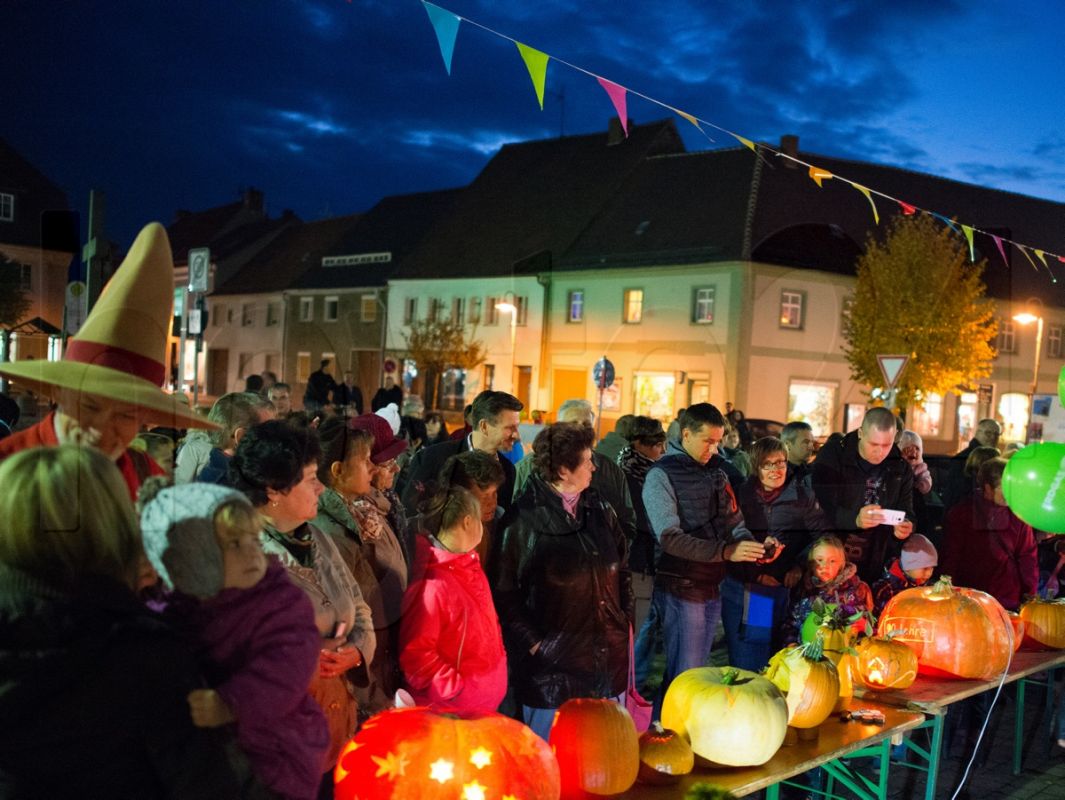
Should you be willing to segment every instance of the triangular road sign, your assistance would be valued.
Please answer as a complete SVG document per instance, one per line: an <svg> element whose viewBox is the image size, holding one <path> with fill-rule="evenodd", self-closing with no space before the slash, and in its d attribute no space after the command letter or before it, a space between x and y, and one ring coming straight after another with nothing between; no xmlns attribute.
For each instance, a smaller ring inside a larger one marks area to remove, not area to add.
<svg viewBox="0 0 1065 800"><path fill-rule="evenodd" d="M881 354L876 357L885 380L887 389L894 389L900 376L910 357L909 355Z"/></svg>

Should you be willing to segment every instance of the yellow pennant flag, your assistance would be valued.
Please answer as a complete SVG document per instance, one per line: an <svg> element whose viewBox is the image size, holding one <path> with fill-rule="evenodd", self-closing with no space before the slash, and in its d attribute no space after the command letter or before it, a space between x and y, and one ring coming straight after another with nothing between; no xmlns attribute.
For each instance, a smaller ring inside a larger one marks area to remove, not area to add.
<svg viewBox="0 0 1065 800"><path fill-rule="evenodd" d="M969 246L970 256L970 261L975 263L974 246L974 231L972 226L961 224L960 227L961 227Z"/></svg>
<svg viewBox="0 0 1065 800"><path fill-rule="evenodd" d="M529 73L534 86L541 111L544 107L544 96L547 65L550 57L545 53L516 41L517 46Z"/></svg>
<svg viewBox="0 0 1065 800"><path fill-rule="evenodd" d="M672 110L677 114L686 120L695 127L701 131L702 129L697 118L689 113L673 108Z"/></svg>
<svg viewBox="0 0 1065 800"><path fill-rule="evenodd" d="M742 144L754 152L758 152L754 142L737 134L732 133L732 135Z"/></svg>
<svg viewBox="0 0 1065 800"><path fill-rule="evenodd" d="M819 188L823 188L822 183L823 179L830 179L834 177L833 174L821 168L815 166L811 166L808 173L810 178L817 184Z"/></svg>
<svg viewBox="0 0 1065 800"><path fill-rule="evenodd" d="M1045 251L1039 249L1035 249L1034 251L1036 255L1045 267L1049 270L1049 267L1046 261L1045 255Z"/></svg>
<svg viewBox="0 0 1065 800"><path fill-rule="evenodd" d="M1028 248L1021 245L1015 245L1018 250L1024 255L1031 265L1033 269L1038 272L1038 268L1035 263L1032 259L1028 252Z"/></svg>
<svg viewBox="0 0 1065 800"><path fill-rule="evenodd" d="M879 225L879 218L878 211L869 189L860 185L852 183L852 186L863 194L867 199L871 205L875 223Z"/></svg>

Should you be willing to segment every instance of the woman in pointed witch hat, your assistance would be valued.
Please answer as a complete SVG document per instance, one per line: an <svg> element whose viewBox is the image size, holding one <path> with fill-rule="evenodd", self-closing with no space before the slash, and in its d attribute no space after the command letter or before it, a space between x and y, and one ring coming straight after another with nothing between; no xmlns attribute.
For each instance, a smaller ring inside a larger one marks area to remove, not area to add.
<svg viewBox="0 0 1065 800"><path fill-rule="evenodd" d="M147 456L128 447L144 424L183 428L217 427L191 411L181 397L162 391L165 375L165 355L173 308L174 271L170 245L164 226L152 222L140 231L123 262L102 292L78 333L70 339L62 361L35 360L0 364L0 372L25 389L51 397L58 407L38 424L0 441L0 460L16 452L33 447L72 443L96 446L117 464L134 499L145 477L162 474L162 470Z"/></svg>

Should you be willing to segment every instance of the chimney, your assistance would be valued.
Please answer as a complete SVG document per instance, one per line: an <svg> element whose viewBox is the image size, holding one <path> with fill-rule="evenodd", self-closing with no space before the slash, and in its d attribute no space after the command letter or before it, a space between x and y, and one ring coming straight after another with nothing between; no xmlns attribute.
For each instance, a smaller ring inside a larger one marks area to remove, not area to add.
<svg viewBox="0 0 1065 800"><path fill-rule="evenodd" d="M796 158L798 157L798 143L799 139L797 135L789 134L781 135L780 144L780 151L784 154ZM784 159L784 165L789 168L796 169L799 165L789 159Z"/></svg>
<svg viewBox="0 0 1065 800"><path fill-rule="evenodd" d="M607 146L613 146L621 143L625 141L626 137L619 117L615 116L610 118L608 127ZM628 122L628 128L631 129L633 125L631 118Z"/></svg>
<svg viewBox="0 0 1065 800"><path fill-rule="evenodd" d="M263 191L250 187L244 190L242 199L244 208L254 211L262 212L263 208Z"/></svg>

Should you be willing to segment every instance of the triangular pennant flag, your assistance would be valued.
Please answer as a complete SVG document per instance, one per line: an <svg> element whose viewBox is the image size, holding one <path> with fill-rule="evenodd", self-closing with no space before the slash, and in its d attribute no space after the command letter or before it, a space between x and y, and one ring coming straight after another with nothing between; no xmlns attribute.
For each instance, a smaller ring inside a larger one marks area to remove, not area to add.
<svg viewBox="0 0 1065 800"><path fill-rule="evenodd" d="M518 42L515 42L532 80L541 111L544 106L544 94L547 66L550 57L545 53Z"/></svg>
<svg viewBox="0 0 1065 800"><path fill-rule="evenodd" d="M1049 270L1045 256L1045 251L1039 249L1035 249L1034 252L1039 259L1045 267Z"/></svg>
<svg viewBox="0 0 1065 800"><path fill-rule="evenodd" d="M451 66L455 43L461 20L459 16L423 0L422 1L435 31L447 72L451 74Z"/></svg>
<svg viewBox="0 0 1065 800"><path fill-rule="evenodd" d="M822 188L822 180L826 179L830 179L834 177L831 172L815 166L810 166L808 173L810 178L817 184L819 188Z"/></svg>
<svg viewBox="0 0 1065 800"><path fill-rule="evenodd" d="M916 211L916 207L900 200L898 202L901 208L902 213L907 216L915 215Z"/></svg>
<svg viewBox="0 0 1065 800"><path fill-rule="evenodd" d="M627 113L626 88L606 79L601 77L597 77L598 81L610 98L619 117L623 131L626 137L628 136L627 127Z"/></svg>
<svg viewBox="0 0 1065 800"><path fill-rule="evenodd" d="M992 239L993 239L1002 258L1005 264L1009 269L1010 265L1005 252L1002 238L998 236L992 234Z"/></svg>
<svg viewBox="0 0 1065 800"><path fill-rule="evenodd" d="M1058 260L1062 263L1065 264L1065 256L1057 256Z"/></svg>
<svg viewBox="0 0 1065 800"><path fill-rule="evenodd" d="M688 113L675 108L672 109L672 110L702 132L702 129L698 119L694 116Z"/></svg>
<svg viewBox="0 0 1065 800"><path fill-rule="evenodd" d="M974 247L974 232L972 226L962 224L961 227L969 246L970 258L970 262L975 262Z"/></svg>
<svg viewBox="0 0 1065 800"><path fill-rule="evenodd" d="M756 146L754 142L748 139L737 134L731 134L742 144L754 152L757 152Z"/></svg>
<svg viewBox="0 0 1065 800"><path fill-rule="evenodd" d="M852 186L866 196L872 208L875 223L879 225L879 218L878 211L870 191L867 187L852 183Z"/></svg>
<svg viewBox="0 0 1065 800"><path fill-rule="evenodd" d="M1038 272L1038 268L1027 251L1027 248L1022 245L1016 244L1015 247L1024 255L1031 265L1033 269Z"/></svg>
<svg viewBox="0 0 1065 800"><path fill-rule="evenodd" d="M960 234L961 232L957 225L953 220L949 219L941 214L931 212L933 217L938 219L950 227L951 229Z"/></svg>

